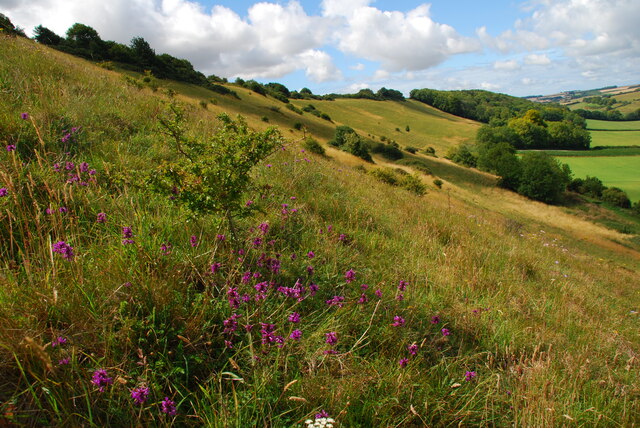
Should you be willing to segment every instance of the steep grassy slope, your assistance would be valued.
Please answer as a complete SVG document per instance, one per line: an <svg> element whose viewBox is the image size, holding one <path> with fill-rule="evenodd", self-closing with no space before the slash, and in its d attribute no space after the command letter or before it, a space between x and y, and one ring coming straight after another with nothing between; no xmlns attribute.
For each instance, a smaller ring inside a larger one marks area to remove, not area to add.
<svg viewBox="0 0 640 428"><path fill-rule="evenodd" d="M0 134L4 144L17 146L1 155L0 188L7 189L0 201L0 424L55 425L302 426L303 421L325 411L346 427L393 426L538 426L573 425L629 426L640 422L638 334L638 253L612 243L619 235L493 187L490 178L434 159L449 176L442 191L431 190L424 198L376 181L356 167L363 163L343 152L331 152L333 159L310 155L290 141L253 171L254 186L247 193L246 217L236 219L237 240L232 240L224 220L215 216L191 217L167 195L150 192L146 177L177 156L158 124L171 100L162 93L130 86L118 75L23 40L1 38L0 43ZM203 109L194 98L176 96L185 110L187 135L202 142L217 128L214 112L224 109L226 100ZM265 99L239 91L240 97L257 101L243 106L265 116ZM575 241L577 232L602 240L595 243ZM55 246L62 241L73 247L73 256ZM248 121L260 129L268 124L252 115ZM309 123L326 130L323 119L309 118ZM71 180L69 174L77 174L87 182ZM269 123L280 123L276 111ZM295 119L288 111L282 123ZM284 127L285 136L299 136Z"/></svg>

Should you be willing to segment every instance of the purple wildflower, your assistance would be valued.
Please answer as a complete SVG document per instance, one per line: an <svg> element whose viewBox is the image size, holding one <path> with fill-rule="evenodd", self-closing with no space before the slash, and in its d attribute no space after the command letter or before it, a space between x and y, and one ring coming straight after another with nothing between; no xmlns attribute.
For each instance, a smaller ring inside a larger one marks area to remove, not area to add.
<svg viewBox="0 0 640 428"><path fill-rule="evenodd" d="M219 262L214 262L210 267L212 275L213 274L215 274L221 267L223 265Z"/></svg>
<svg viewBox="0 0 640 428"><path fill-rule="evenodd" d="M326 304L332 306L337 306L341 309L344 305L344 303L343 303L345 299L343 296L334 296L334 297L326 301Z"/></svg>
<svg viewBox="0 0 640 428"><path fill-rule="evenodd" d="M312 266L307 266L306 270L307 270L308 275L310 275L310 276L314 274L314 267Z"/></svg>
<svg viewBox="0 0 640 428"><path fill-rule="evenodd" d="M347 235L345 234L340 234L339 237L339 241L344 242L346 243L347 239Z"/></svg>
<svg viewBox="0 0 640 428"><path fill-rule="evenodd" d="M67 358L60 359L58 362L58 365L66 365L70 364L71 361L69 357L65 357Z"/></svg>
<svg viewBox="0 0 640 428"><path fill-rule="evenodd" d="M374 292L377 297L382 298L382 291L380 289L376 289L375 292Z"/></svg>
<svg viewBox="0 0 640 428"><path fill-rule="evenodd" d="M6 197L8 194L8 189L3 187L4 188L0 188L0 197Z"/></svg>
<svg viewBox="0 0 640 428"><path fill-rule="evenodd" d="M98 369L94 371L91 382L98 387L100 392L103 392L106 386L113 384L113 378L109 377L107 371L104 369Z"/></svg>
<svg viewBox="0 0 640 428"><path fill-rule="evenodd" d="M83 172L88 172L89 170L89 164L86 162L82 162L80 165L80 171Z"/></svg>
<svg viewBox="0 0 640 428"><path fill-rule="evenodd" d="M315 253L313 251L309 251L307 254L307 256L309 259L313 259L315 257Z"/></svg>
<svg viewBox="0 0 640 428"><path fill-rule="evenodd" d="M396 296L396 300L401 301L405 300L404 299L404 294L401 293Z"/></svg>
<svg viewBox="0 0 640 428"><path fill-rule="evenodd" d="M68 161L65 165L65 169L70 171L75 169L75 164L73 162Z"/></svg>
<svg viewBox="0 0 640 428"><path fill-rule="evenodd" d="M221 241L225 241L226 238L224 234L218 234L217 237L218 240Z"/></svg>
<svg viewBox="0 0 640 428"><path fill-rule="evenodd" d="M61 213L63 213L63 214L68 212L68 211L67 207L62 206L57 210Z"/></svg>
<svg viewBox="0 0 640 428"><path fill-rule="evenodd" d="M141 405L148 399L148 396L150 391L148 387L140 387L133 389L131 392L131 396L135 402L136 404Z"/></svg>
<svg viewBox="0 0 640 428"><path fill-rule="evenodd" d="M132 228L130 227L123 227L122 230L122 234L123 238L122 243L123 245L127 245L134 244L134 240L132 239L133 235Z"/></svg>
<svg viewBox="0 0 640 428"><path fill-rule="evenodd" d="M14 144L10 144L6 146L6 150L9 152L12 152L16 150L16 146Z"/></svg>
<svg viewBox="0 0 640 428"><path fill-rule="evenodd" d="M309 291L311 296L314 296L317 292L319 288L320 287L316 284L312 283L309 286Z"/></svg>
<svg viewBox="0 0 640 428"><path fill-rule="evenodd" d="M361 284L360 287L362 291L365 291L370 287L366 284Z"/></svg>
<svg viewBox="0 0 640 428"><path fill-rule="evenodd" d="M403 358L399 360L399 365L401 368L405 368L408 364L409 360L408 358Z"/></svg>
<svg viewBox="0 0 640 428"><path fill-rule="evenodd" d="M161 412L166 414L170 416L176 416L177 412L176 406L175 402L171 400L167 397L165 397L163 401L161 403Z"/></svg>
<svg viewBox="0 0 640 428"><path fill-rule="evenodd" d="M290 338L293 340L300 340L302 336L302 334L301 330L297 329L294 329L290 335Z"/></svg>
<svg viewBox="0 0 640 428"><path fill-rule="evenodd" d="M267 223L261 223L258 227L261 231L263 235L266 235L268 232L269 228L269 224Z"/></svg>
<svg viewBox="0 0 640 428"><path fill-rule="evenodd" d="M442 335L445 336L449 336L451 334L449 329L445 328L442 328L441 331Z"/></svg>
<svg viewBox="0 0 640 428"><path fill-rule="evenodd" d="M65 337L61 336L59 336L53 340L51 344L52 347L61 346L62 346L68 343L68 341Z"/></svg>
<svg viewBox="0 0 640 428"><path fill-rule="evenodd" d="M409 344L407 348L410 355L416 355L418 350L418 345L415 343Z"/></svg>
<svg viewBox="0 0 640 428"><path fill-rule="evenodd" d="M404 292L406 289L406 287L408 284L409 283L403 280L400 280L398 287L397 287L399 291L400 291Z"/></svg>
<svg viewBox="0 0 640 428"><path fill-rule="evenodd" d="M300 314L296 312L293 312L293 313L289 315L288 320L293 323L298 323L300 320Z"/></svg>
<svg viewBox="0 0 640 428"><path fill-rule="evenodd" d="M99 223L106 223L107 219L107 217L106 213L102 212L101 212L97 214L97 217L96 222Z"/></svg>
<svg viewBox="0 0 640 428"><path fill-rule="evenodd" d="M471 382L475 377L476 379L477 373L474 371L466 371L465 375L465 379L467 382Z"/></svg>
<svg viewBox="0 0 640 428"><path fill-rule="evenodd" d="M60 241L53 244L52 248L53 252L60 254L62 257L68 260L72 260L74 258L73 247L72 247L65 242L64 241Z"/></svg>
<svg viewBox="0 0 640 428"><path fill-rule="evenodd" d="M433 324L438 324L440 321L440 317L436 315L432 317L431 322Z"/></svg>
<svg viewBox="0 0 640 428"><path fill-rule="evenodd" d="M21 115L20 116L22 120L28 120L29 118L29 114L25 112L26 113L21 113Z"/></svg>
<svg viewBox="0 0 640 428"><path fill-rule="evenodd" d="M356 276L356 272L351 269L350 269L346 272L345 273L345 279L347 283L350 283L354 281Z"/></svg>
<svg viewBox="0 0 640 428"><path fill-rule="evenodd" d="M365 293L362 293L358 301L359 304L364 304L368 302L368 299Z"/></svg>
<svg viewBox="0 0 640 428"><path fill-rule="evenodd" d="M328 418L329 418L329 414L324 410L321 410L320 412L315 415L315 419Z"/></svg>
<svg viewBox="0 0 640 428"><path fill-rule="evenodd" d="M170 255L172 252L172 248L171 244L167 244L163 243L160 248L161 253L166 256L166 255Z"/></svg>
<svg viewBox="0 0 640 428"><path fill-rule="evenodd" d="M405 320L403 317L399 316L395 316L394 319L394 323L393 321L392 326L396 327L400 327L404 326L405 322Z"/></svg>
<svg viewBox="0 0 640 428"><path fill-rule="evenodd" d="M250 207L254 202L252 200L248 200L245 205L247 206L245 207Z"/></svg>
<svg viewBox="0 0 640 428"><path fill-rule="evenodd" d="M330 345L334 345L337 343L338 339L337 333L335 332L328 332L330 333L325 333L325 342Z"/></svg>

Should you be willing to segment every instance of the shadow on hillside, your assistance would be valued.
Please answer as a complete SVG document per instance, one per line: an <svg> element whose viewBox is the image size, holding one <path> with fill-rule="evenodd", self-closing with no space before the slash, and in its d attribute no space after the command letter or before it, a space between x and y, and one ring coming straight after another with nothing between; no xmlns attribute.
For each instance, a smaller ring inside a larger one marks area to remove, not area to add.
<svg viewBox="0 0 640 428"><path fill-rule="evenodd" d="M497 183L497 178L480 172L474 169L464 167L442 160L437 160L433 158L418 156L405 155L405 157L397 162L398 164L413 167L417 167L422 166L427 168L432 172L434 176L440 178L457 185L461 185L483 187L495 187Z"/></svg>

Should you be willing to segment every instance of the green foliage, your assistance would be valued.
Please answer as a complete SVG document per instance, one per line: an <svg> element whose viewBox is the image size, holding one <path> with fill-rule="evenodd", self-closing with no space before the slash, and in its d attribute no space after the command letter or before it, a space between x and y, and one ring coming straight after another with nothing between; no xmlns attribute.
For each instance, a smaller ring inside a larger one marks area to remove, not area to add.
<svg viewBox="0 0 640 428"><path fill-rule="evenodd" d="M602 200L611 204L618 207L625 208L631 208L631 202L627 194L622 190L616 187L611 187L602 191Z"/></svg>
<svg viewBox="0 0 640 428"><path fill-rule="evenodd" d="M373 162L366 143L356 132L345 134L344 143L341 147L341 149L368 162Z"/></svg>
<svg viewBox="0 0 640 428"><path fill-rule="evenodd" d="M426 194L426 187L420 178L401 169L383 168L375 168L368 172L368 173L378 180L386 184L393 186L401 187L419 196Z"/></svg>
<svg viewBox="0 0 640 428"><path fill-rule="evenodd" d="M468 146L463 144L463 145L451 147L446 156L446 158L458 164L468 167L475 167L477 164L477 156L473 153L471 151Z"/></svg>
<svg viewBox="0 0 640 428"><path fill-rule="evenodd" d="M542 152L531 152L524 155L521 162L522 170L520 178L520 182L517 191L524 196L547 203L554 203L559 201L562 194L570 181L570 171L563 167L552 157Z"/></svg>
<svg viewBox="0 0 640 428"><path fill-rule="evenodd" d="M521 171L521 165L519 160L516 155L515 149L509 144L505 142L494 144L490 143L479 145L478 152L478 167L483 170L496 174L500 177L499 186L513 190L517 190L520 183Z"/></svg>
<svg viewBox="0 0 640 428"><path fill-rule="evenodd" d="M403 158L404 156L401 150L396 145L370 141L368 144L369 149L372 153L379 154L388 159L393 160L398 160Z"/></svg>
<svg viewBox="0 0 640 428"><path fill-rule="evenodd" d="M443 181L439 179L434 179L433 184L439 189L441 189L443 184Z"/></svg>
<svg viewBox="0 0 640 428"><path fill-rule="evenodd" d="M154 191L172 198L176 202L186 207L194 214L201 215L214 214L223 215L229 219L243 213L241 199L251 183L250 170L282 145L283 141L277 130L271 128L261 133L250 130L243 118L238 117L235 121L225 114L218 115L220 126L216 133L206 141L189 136L186 129L184 111L173 102L159 122L166 133L170 138L173 150L179 155L177 160L164 163L150 174L149 181Z"/></svg>
<svg viewBox="0 0 640 428"><path fill-rule="evenodd" d="M417 153L418 149L414 147L410 146L405 147L405 149L408 153L414 154Z"/></svg>
<svg viewBox="0 0 640 428"><path fill-rule="evenodd" d="M326 151L324 147L315 139L311 137L306 137L308 138L305 138L302 144L304 148L310 152L324 156Z"/></svg>
<svg viewBox="0 0 640 428"><path fill-rule="evenodd" d="M41 25L39 25L34 28L34 39L39 43L52 46L56 46L60 44L63 40L63 38L59 36L51 30Z"/></svg>

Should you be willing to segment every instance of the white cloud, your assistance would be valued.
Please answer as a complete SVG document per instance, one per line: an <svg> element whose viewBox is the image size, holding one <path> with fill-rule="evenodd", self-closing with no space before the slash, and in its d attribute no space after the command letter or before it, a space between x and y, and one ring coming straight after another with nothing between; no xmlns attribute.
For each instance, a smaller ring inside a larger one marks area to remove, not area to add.
<svg viewBox="0 0 640 428"><path fill-rule="evenodd" d="M516 70L520 69L520 64L515 60L506 60L504 61L495 61L493 65L493 68L497 70Z"/></svg>
<svg viewBox="0 0 640 428"><path fill-rule="evenodd" d="M551 61L547 56L546 54L529 54L531 55L527 55L524 59L524 63L528 65L547 65L551 63Z"/></svg>
<svg viewBox="0 0 640 428"><path fill-rule="evenodd" d="M361 63L358 63L358 64L348 67L353 70L359 71L363 71L365 69L365 65Z"/></svg>
<svg viewBox="0 0 640 428"><path fill-rule="evenodd" d="M334 80L338 80L342 78L342 73L335 66L330 56L325 52L317 50L310 50L300 55L299 57L301 61L305 66L305 71L308 78L315 82L324 82Z"/></svg>
<svg viewBox="0 0 640 428"><path fill-rule="evenodd" d="M372 7L362 6L366 1L352 1L342 2L325 0L323 4L325 13L339 14L337 4L350 3L357 8L341 13L342 18L336 20L335 36L339 49L348 54L374 61L380 62L385 70L392 72L404 70L419 70L432 67L442 62L452 55L474 51L480 48L479 43L473 39L462 37L450 26L434 22L430 17L428 5L422 5L406 13L395 11L383 11Z"/></svg>
<svg viewBox="0 0 640 428"><path fill-rule="evenodd" d="M480 85L481 88L486 90L493 91L500 89L501 87L500 85L491 83L489 82L482 82Z"/></svg>

